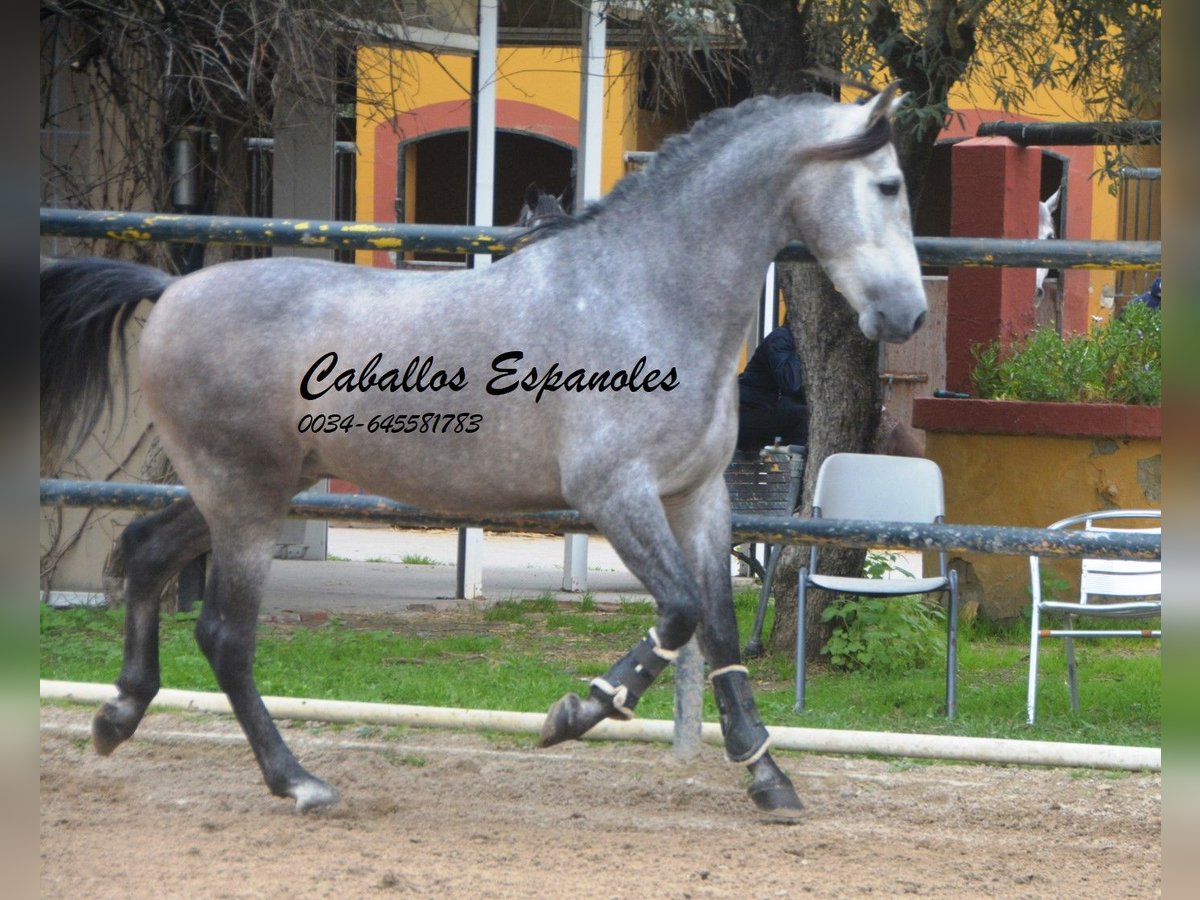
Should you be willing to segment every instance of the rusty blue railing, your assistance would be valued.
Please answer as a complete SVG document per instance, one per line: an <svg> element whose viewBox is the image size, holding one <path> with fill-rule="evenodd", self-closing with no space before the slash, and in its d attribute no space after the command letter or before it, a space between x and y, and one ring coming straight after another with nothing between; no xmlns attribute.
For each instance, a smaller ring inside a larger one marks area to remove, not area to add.
<svg viewBox="0 0 1200 900"><path fill-rule="evenodd" d="M334 250L378 250L392 252L438 252L450 254L486 254L511 252L522 247L525 231L521 228L350 222L308 219L275 219L120 212L44 208L40 210L41 234L51 236L139 242L220 243L261 246L298 246ZM921 263L933 266L1087 268L1112 270L1158 268L1161 264L1161 241L1099 241L929 237L917 237L915 243ZM814 261L805 245L794 241L781 250L777 258L786 261Z"/></svg>

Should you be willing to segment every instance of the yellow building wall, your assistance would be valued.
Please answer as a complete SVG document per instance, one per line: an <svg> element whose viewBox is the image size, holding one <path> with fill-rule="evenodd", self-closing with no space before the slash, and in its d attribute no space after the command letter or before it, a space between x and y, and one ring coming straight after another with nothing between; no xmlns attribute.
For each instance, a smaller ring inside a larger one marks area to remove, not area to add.
<svg viewBox="0 0 1200 900"><path fill-rule="evenodd" d="M372 138L378 128L400 113L443 104L461 103L466 111L470 106L471 58L464 56L437 55L424 51L364 47L358 56L359 97L356 106L359 152L356 181L357 221L376 222L393 220L394 211L377 200L377 146ZM544 47L502 47L498 53L497 102L514 101L538 106L578 123L580 96L580 56L578 48ZM602 192L607 192L625 174L624 151L653 148L640 139L640 117L636 115L636 82L622 74L630 68L630 53L620 50L607 51L601 176ZM371 252L359 252L357 262L371 264ZM409 178L416 177L411 166L405 166Z"/></svg>
<svg viewBox="0 0 1200 900"><path fill-rule="evenodd" d="M949 433L930 430L926 434L926 457L939 463L946 487L946 521L956 523L1043 528L1053 521L1082 512L1111 508L1161 508L1161 439L1142 438L1107 438ZM1028 558L1022 555L950 554L950 561L958 560L963 598L992 621L1018 617L1030 604ZM1048 570L1057 571L1078 591L1078 563L1047 564ZM926 559L927 572L937 560Z"/></svg>

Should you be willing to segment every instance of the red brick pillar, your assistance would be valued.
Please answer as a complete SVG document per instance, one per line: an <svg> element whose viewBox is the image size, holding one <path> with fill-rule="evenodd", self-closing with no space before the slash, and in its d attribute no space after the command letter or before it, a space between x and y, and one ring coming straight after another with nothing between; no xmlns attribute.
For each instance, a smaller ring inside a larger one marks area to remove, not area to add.
<svg viewBox="0 0 1200 900"><path fill-rule="evenodd" d="M953 146L951 158L951 235L957 237L1034 238L1037 234L1041 155L1039 148L1022 148L1007 138L971 138ZM971 350L975 345L999 339L1003 341L1026 334L1034 325L1035 272L1032 268L976 268L951 267L948 282L948 306L946 336L946 380L949 390L970 391Z"/></svg>

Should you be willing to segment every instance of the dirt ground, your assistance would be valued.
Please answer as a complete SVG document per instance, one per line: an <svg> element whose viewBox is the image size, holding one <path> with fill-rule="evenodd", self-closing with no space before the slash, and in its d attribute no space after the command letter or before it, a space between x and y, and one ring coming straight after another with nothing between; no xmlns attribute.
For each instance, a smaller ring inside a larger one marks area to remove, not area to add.
<svg viewBox="0 0 1200 900"><path fill-rule="evenodd" d="M428 897L848 897L909 894L954 897L1150 897L1160 895L1160 776L778 754L807 804L807 816L798 826L764 824L746 799L739 768L724 763L717 748L705 747L699 762L681 764L666 746L583 742L538 752L530 739L408 729L395 734L285 723L284 734L304 763L342 790L340 806L317 814L296 815L290 802L270 797L233 719L187 714L151 714L135 738L107 759L93 754L87 735L92 709L79 706L43 706L41 746L41 895L45 897L364 897L400 894Z"/></svg>

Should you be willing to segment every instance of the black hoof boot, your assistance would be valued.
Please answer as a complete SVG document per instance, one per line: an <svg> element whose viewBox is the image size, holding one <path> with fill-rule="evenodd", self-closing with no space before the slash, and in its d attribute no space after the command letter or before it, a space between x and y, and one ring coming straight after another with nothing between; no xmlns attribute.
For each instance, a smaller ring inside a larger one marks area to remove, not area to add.
<svg viewBox="0 0 1200 900"><path fill-rule="evenodd" d="M571 692L555 703L549 711L539 737L539 747L547 747L569 739L577 739L605 718L631 719L640 697L658 674L677 656L677 651L662 649L655 629L651 628L645 638L611 668L603 677L593 679L588 697L583 699Z"/></svg>
<svg viewBox="0 0 1200 900"><path fill-rule="evenodd" d="M767 753L757 761L749 766L752 778L748 793L758 809L767 816L770 821L785 823L798 823L801 819L804 806L797 794L790 780L778 767Z"/></svg>
<svg viewBox="0 0 1200 900"><path fill-rule="evenodd" d="M556 702L549 710L539 736L538 746L545 748L565 741L579 738L612 712L611 707L607 708L591 696L584 699L573 693L569 693Z"/></svg>

